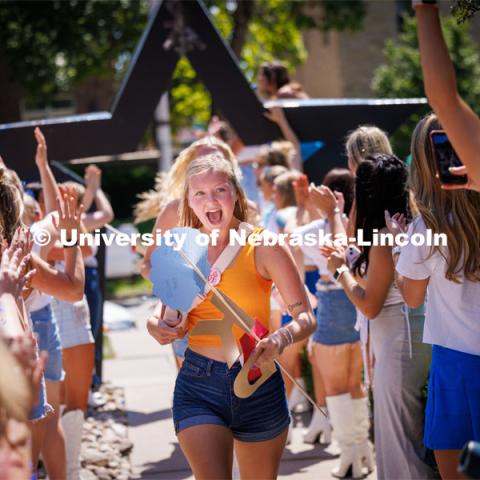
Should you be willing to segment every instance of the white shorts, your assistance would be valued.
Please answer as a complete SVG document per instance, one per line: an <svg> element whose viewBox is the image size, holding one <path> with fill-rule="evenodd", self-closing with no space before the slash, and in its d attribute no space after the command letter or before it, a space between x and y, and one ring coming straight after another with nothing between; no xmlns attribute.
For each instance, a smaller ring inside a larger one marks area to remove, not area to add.
<svg viewBox="0 0 480 480"><path fill-rule="evenodd" d="M62 348L64 349L80 345L94 343L94 339L92 334L88 304L85 295L82 300L74 303L67 302L53 298L51 303L58 325Z"/></svg>

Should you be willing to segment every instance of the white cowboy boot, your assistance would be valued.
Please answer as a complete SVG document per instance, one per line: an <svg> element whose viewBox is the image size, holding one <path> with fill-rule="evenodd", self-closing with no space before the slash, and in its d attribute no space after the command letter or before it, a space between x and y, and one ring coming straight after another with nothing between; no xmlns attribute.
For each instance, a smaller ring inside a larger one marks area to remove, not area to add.
<svg viewBox="0 0 480 480"><path fill-rule="evenodd" d="M294 385L292 391L288 400L288 407L290 411L297 413L302 413L310 410L311 406L310 404L303 394L296 385ZM297 383L305 390L305 382L303 378L296 378Z"/></svg>
<svg viewBox="0 0 480 480"><path fill-rule="evenodd" d="M303 439L305 443L313 444L317 442L321 443L323 433L323 443L327 444L331 443L331 434L332 430L328 418L321 412L315 408L313 412L312 418L307 430L304 432ZM324 412L327 409L323 408Z"/></svg>
<svg viewBox="0 0 480 480"><path fill-rule="evenodd" d="M84 419L84 412L78 409L76 410L70 411L62 416L61 421L65 436L66 458L67 463L66 467L67 475L67 480L79 480L81 467L80 462L80 457L82 434Z"/></svg>
<svg viewBox="0 0 480 480"><path fill-rule="evenodd" d="M369 439L370 417L369 419L368 401L367 397L352 400L354 416L354 427L355 441L364 466L371 472L374 468L373 447Z"/></svg>
<svg viewBox="0 0 480 480"><path fill-rule="evenodd" d="M344 478L348 476L355 478L362 478L367 472L362 469L362 465L361 458L356 446L354 434L354 420L352 400L350 394L343 394L326 398L330 418L333 428L333 434L338 443L340 450L340 464L332 470L332 475L338 478Z"/></svg>

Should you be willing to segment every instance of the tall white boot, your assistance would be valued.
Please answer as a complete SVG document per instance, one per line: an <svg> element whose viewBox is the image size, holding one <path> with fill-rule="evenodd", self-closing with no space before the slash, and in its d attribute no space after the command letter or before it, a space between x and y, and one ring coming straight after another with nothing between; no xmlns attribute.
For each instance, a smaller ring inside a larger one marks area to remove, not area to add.
<svg viewBox="0 0 480 480"><path fill-rule="evenodd" d="M311 407L310 403L308 401L303 394L296 385L294 385L292 391L288 400L288 406L290 411L297 413L301 413L309 411ZM304 379L300 377L295 379L300 386L305 390L305 383Z"/></svg>
<svg viewBox="0 0 480 480"><path fill-rule="evenodd" d="M368 404L368 397L357 399L352 399L354 416L354 429L355 441L364 466L371 472L374 468L373 447L369 439L369 434L370 422Z"/></svg>
<svg viewBox="0 0 480 480"><path fill-rule="evenodd" d="M67 466L67 480L79 480L81 467L80 464L80 457L82 433L84 418L84 412L80 409L67 412L67 413L62 416L61 421L65 436L66 456Z"/></svg>
<svg viewBox="0 0 480 480"><path fill-rule="evenodd" d="M349 393L340 395L328 397L326 399L331 422L333 427L333 434L339 446L341 452L339 466L332 470L332 475L338 478L343 478L350 476L353 478L362 478L366 472L362 468L361 458L355 443L354 430L354 419L352 399Z"/></svg>
<svg viewBox="0 0 480 480"><path fill-rule="evenodd" d="M317 442L321 443L323 433L323 443L327 444L331 443L331 427L328 418L315 407L311 421L308 428L304 433L303 437L303 441L306 443L313 444ZM327 409L322 408L323 412Z"/></svg>

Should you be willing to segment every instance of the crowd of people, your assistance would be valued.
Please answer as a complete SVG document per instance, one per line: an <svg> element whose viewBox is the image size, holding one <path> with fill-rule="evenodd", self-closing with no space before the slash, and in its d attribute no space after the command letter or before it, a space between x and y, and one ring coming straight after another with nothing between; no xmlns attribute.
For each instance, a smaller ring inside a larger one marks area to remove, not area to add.
<svg viewBox="0 0 480 480"><path fill-rule="evenodd" d="M1 324L6 343L2 345L2 365L18 365L7 372L2 366L2 378L0 479L29 479L28 470L35 474L40 456L50 479L78 478L80 469L79 459L84 416L88 403L98 404L103 401L96 390L100 382L94 370L95 349L94 342L98 335L101 300L94 248L62 244L60 234L62 229L68 240L75 231L94 231L113 219L112 207L101 189L101 170L93 165L86 168L84 185L73 182L57 183L47 160L47 145L41 129L34 130L37 146L35 160L41 182L24 184L15 172L2 161L0 170L2 257ZM32 241L43 237L46 241Z"/></svg>
<svg viewBox="0 0 480 480"><path fill-rule="evenodd" d="M275 478L291 429L291 412L310 409L301 358L304 350L310 363L315 401L311 421L302 438L305 443L337 443L339 458L332 476L360 478L375 470L378 479L461 478L457 470L461 448L470 440L480 441L480 241L480 163L475 156L480 138L480 120L458 94L454 69L446 49L435 2L413 0L418 20L418 33L426 95L434 112L422 119L412 133L410 165L395 156L387 134L375 126L363 125L346 135L346 165L328 171L320 186L310 183L302 168L305 152L281 109L274 106L266 115L279 126L285 140L256 148L246 147L224 122L214 118L206 135L181 152L170 170L158 179L156 190L144 196L136 211L138 219L156 218L153 232L188 226L204 233L218 232L217 242L208 246L208 260L217 274L209 277L208 292L186 312L177 312L160 302L147 323L148 332L162 345L172 345L179 370L173 396L173 420L178 440L196 478L231 478L234 456L242 478ZM0 165L1 262L0 267L0 358L3 366L0 377L0 479L29 478L41 457L50 478L79 479L82 424L90 393L99 382L94 370L101 301L94 248L60 243L60 229L70 238L74 230L88 232L111 222L114 213L101 187L101 171L93 165L85 170L85 186L73 182L57 183L47 161L47 145L40 129L35 130L40 183L23 185L13 169ZM257 92L264 98L307 98L302 86L290 80L286 67L277 62L260 67ZM310 234L355 239L361 230L364 241L264 245L250 243L232 250L229 232L242 229L259 238L272 234L306 239ZM219 333L195 334L198 325L227 315L253 319L251 328L232 327L233 344L242 345L243 359L229 362ZM444 184L439 177L432 134L444 131L464 165L450 168L452 176L465 176L464 183ZM379 232L395 239L426 235L428 231L445 234L447 245L369 244ZM155 244L145 250L142 274L150 278ZM49 232L50 240L43 247L31 240L40 229ZM243 347L251 340L255 345L253 352ZM245 380L243 361L247 366L249 382Z"/></svg>

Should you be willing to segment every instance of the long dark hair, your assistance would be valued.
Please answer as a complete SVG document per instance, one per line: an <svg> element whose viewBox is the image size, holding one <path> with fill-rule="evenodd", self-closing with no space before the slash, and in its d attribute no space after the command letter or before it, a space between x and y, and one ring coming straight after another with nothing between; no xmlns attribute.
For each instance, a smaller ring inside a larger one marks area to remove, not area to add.
<svg viewBox="0 0 480 480"><path fill-rule="evenodd" d="M392 214L401 213L410 219L409 200L407 185L408 172L405 163L394 155L384 154L377 154L366 157L359 166L356 173L355 191L356 209L356 232L363 229L363 240L372 242L374 229L380 230L386 227L384 213L386 209ZM370 246L360 246L361 254L354 264L353 271L362 277L368 270ZM366 264L363 270L362 264Z"/></svg>

